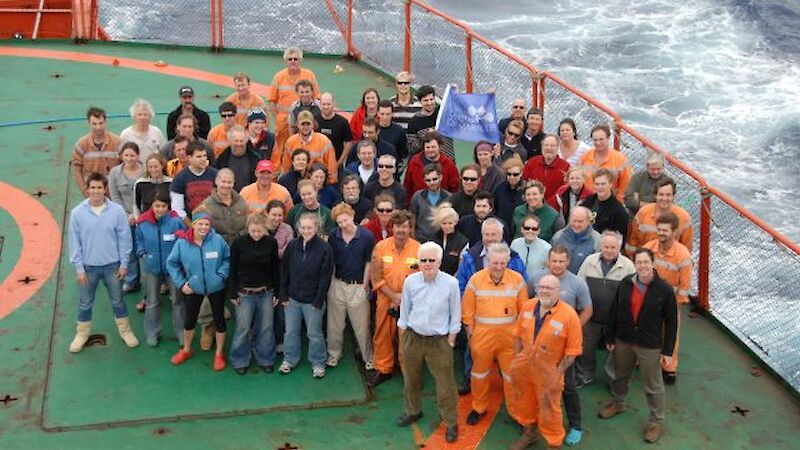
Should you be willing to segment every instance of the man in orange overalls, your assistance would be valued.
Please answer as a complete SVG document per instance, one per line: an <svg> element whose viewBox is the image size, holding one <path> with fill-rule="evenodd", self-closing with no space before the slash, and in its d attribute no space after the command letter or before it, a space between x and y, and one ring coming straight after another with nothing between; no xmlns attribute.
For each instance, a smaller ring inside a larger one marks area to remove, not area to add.
<svg viewBox="0 0 800 450"><path fill-rule="evenodd" d="M395 362L395 337L398 333L397 322L401 300L401 292L406 277L419 269L418 252L420 244L410 237L412 232L412 216L408 211L398 210L392 215L393 235L377 243L373 251L370 271L373 290L377 292L377 300L375 317L374 352L374 365L375 371L368 379L368 386L374 387L391 378Z"/></svg>
<svg viewBox="0 0 800 450"><path fill-rule="evenodd" d="M507 268L510 258L510 248L504 243L494 243L487 248L489 265L472 276L467 284L462 301L462 321L465 325L473 361L471 372L472 409L467 418L467 425L475 425L488 409L490 383L488 378L496 360L499 365L504 384L507 408L511 409L510 369L514 353L514 338L513 331L519 310L528 299L526 283L520 274Z"/></svg>
<svg viewBox="0 0 800 450"><path fill-rule="evenodd" d="M310 81L313 86L314 97L319 98L320 93L315 75L311 70L300 67L303 56L302 50L295 47L285 49L284 58L287 67L277 72L273 78L267 99L269 103L275 125L276 142L274 148L282 151L290 134L288 122L288 116L290 107L298 98L295 88L297 82L303 79ZM278 161L273 160L273 164L277 165Z"/></svg>
<svg viewBox="0 0 800 450"><path fill-rule="evenodd" d="M574 309L564 302L559 301L560 283L558 278L548 274L538 281L536 297L524 305L514 328L516 355L513 360L511 370L513 401L509 410L510 415L523 426L523 435L510 446L512 450L523 450L537 441L536 424L549 447L560 447L566 434L562 421L561 399L564 383L564 373L582 352L582 332L579 318Z"/></svg>

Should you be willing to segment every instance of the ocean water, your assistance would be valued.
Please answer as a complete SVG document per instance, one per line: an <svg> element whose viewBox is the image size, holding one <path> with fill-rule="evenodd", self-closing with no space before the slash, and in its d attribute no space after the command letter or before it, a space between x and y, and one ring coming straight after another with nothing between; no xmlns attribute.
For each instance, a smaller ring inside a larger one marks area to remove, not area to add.
<svg viewBox="0 0 800 450"><path fill-rule="evenodd" d="M800 0L701 0L690 2L659 0L619 0L608 2L585 0L523 0L516 2L493 2L489 13L483 0L430 0L429 4L468 23L477 32L513 51L541 70L552 72L618 112L627 123L698 171L711 184L718 187L794 241L800 243L800 209L795 197L800 190Z"/></svg>

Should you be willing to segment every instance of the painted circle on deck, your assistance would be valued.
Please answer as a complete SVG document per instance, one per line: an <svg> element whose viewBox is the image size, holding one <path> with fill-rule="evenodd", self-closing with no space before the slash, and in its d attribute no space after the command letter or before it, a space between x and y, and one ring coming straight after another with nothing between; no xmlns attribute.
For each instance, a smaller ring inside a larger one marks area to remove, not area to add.
<svg viewBox="0 0 800 450"><path fill-rule="evenodd" d="M16 223L22 239L22 249L15 266L0 285L0 321L31 298L49 279L60 259L61 247L61 231L55 219L50 212L43 204L27 193L9 184L0 181L0 208L10 214Z"/></svg>

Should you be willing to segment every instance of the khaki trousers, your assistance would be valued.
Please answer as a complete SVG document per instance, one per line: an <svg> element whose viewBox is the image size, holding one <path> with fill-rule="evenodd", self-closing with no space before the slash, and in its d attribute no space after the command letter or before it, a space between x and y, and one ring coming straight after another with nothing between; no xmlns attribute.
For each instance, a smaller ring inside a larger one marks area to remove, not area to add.
<svg viewBox="0 0 800 450"><path fill-rule="evenodd" d="M611 384L611 390L615 402L620 405L625 405L626 398L629 388L631 376L638 361L643 386L650 409L650 422L662 422L664 418L664 407L665 391L660 362L660 349L648 349L617 340L612 354L614 367L614 377Z"/></svg>
<svg viewBox="0 0 800 450"><path fill-rule="evenodd" d="M340 359L342 355L343 334L347 319L349 317L363 361L373 363L373 355L372 340L370 334L370 307L365 289L363 284L348 284L338 279L332 278L328 294L327 327L327 351L329 358Z"/></svg>
<svg viewBox="0 0 800 450"><path fill-rule="evenodd" d="M405 408L407 414L412 415L419 414L422 410L423 368L425 364L435 380L437 399L440 415L446 426L451 427L457 425L457 409L458 397L454 374L453 351L449 344L446 336L425 337L418 334L410 328L401 333L401 346L403 355L402 368L404 379L404 386Z"/></svg>

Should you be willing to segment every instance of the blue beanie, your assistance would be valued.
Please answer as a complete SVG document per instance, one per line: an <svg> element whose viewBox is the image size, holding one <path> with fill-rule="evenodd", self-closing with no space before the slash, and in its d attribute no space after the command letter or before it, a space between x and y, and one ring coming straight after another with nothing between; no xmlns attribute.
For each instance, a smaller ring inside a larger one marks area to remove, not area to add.
<svg viewBox="0 0 800 450"><path fill-rule="evenodd" d="M267 118L266 115L262 109L259 108L251 110L248 114L247 119L248 123L252 122L256 120L262 120L266 122Z"/></svg>

